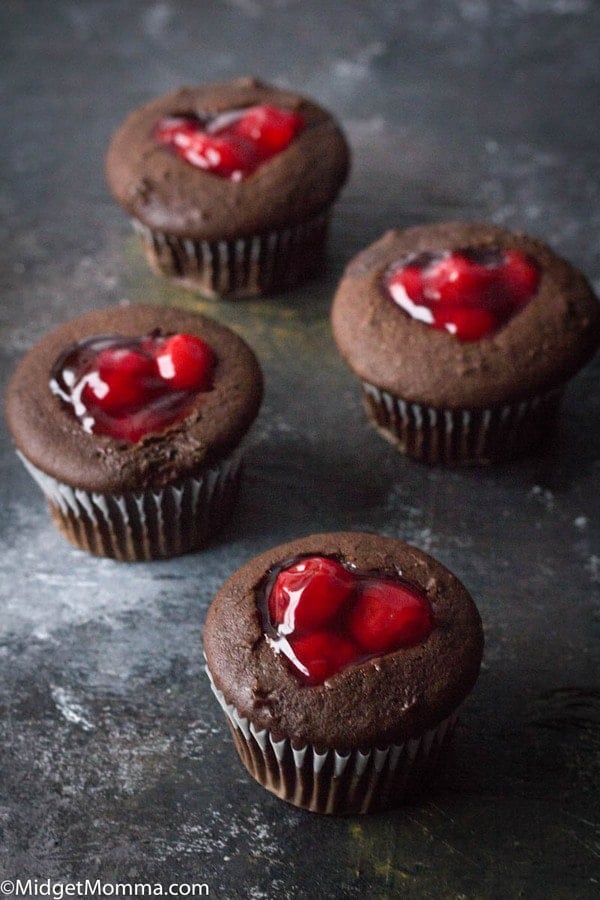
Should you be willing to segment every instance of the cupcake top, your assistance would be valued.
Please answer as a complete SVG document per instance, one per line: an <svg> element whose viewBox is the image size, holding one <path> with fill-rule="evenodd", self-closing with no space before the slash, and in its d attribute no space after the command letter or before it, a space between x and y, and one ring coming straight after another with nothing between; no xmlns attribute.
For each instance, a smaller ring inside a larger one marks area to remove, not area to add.
<svg viewBox="0 0 600 900"><path fill-rule="evenodd" d="M290 738L298 748L306 743L341 750L403 742L439 724L453 712L470 691L478 675L483 647L481 621L476 607L463 585L444 566L416 548L394 539L359 533L336 533L311 536L275 547L250 561L228 579L216 595L207 615L204 639L207 664L216 686L237 710L258 728L268 728L276 739Z"/></svg>
<svg viewBox="0 0 600 900"><path fill-rule="evenodd" d="M85 490L113 494L128 490L156 489L218 462L237 446L257 414L262 398L262 376L256 357L242 339L226 327L206 317L176 309L142 305L99 309L63 324L36 343L18 365L6 393L6 418L16 447L34 466L63 483Z"/></svg>
<svg viewBox="0 0 600 900"><path fill-rule="evenodd" d="M105 172L112 193L129 214L153 230L178 236L209 240L249 236L307 220L330 206L347 178L350 152L343 134L331 115L316 103L296 93L267 85L251 77L231 81L180 89L156 99L133 111L116 132L109 147ZM263 126L266 113L268 130Z"/></svg>
<svg viewBox="0 0 600 900"><path fill-rule="evenodd" d="M404 399L440 408L486 407L557 387L578 371L594 353L600 340L600 305L583 275L539 240L489 224L454 222L391 231L351 260L338 287L332 310L333 335L342 356L359 378Z"/></svg>

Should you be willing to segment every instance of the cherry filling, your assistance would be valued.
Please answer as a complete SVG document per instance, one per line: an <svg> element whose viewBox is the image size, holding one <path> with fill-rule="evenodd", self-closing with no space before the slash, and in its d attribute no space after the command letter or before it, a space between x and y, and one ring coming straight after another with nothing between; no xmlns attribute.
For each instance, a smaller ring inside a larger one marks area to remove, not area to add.
<svg viewBox="0 0 600 900"><path fill-rule="evenodd" d="M65 349L53 366L50 382L50 390L70 407L86 431L136 443L145 435L162 431L187 415L198 393L210 390L216 357L210 345L197 336L189 334L163 335L158 331L142 337L128 337L116 335L94 336L71 345Z"/></svg>
<svg viewBox="0 0 600 900"><path fill-rule="evenodd" d="M373 571L360 571L331 557L307 556L294 559L273 570L266 583L264 619L265 635L275 650L284 654L291 669L307 685L317 685L349 666L359 664L371 658L419 643L427 638L434 626L432 609L426 594L419 588L398 576L385 576Z"/></svg>
<svg viewBox="0 0 600 900"><path fill-rule="evenodd" d="M155 137L158 142L170 148L179 156L192 165L216 175L238 181L252 174L260 165L287 148L304 126L304 119L298 112L269 105L257 105L244 109L240 109L216 115L184 115L161 118L155 128Z"/></svg>
<svg viewBox="0 0 600 900"><path fill-rule="evenodd" d="M473 341L494 334L527 304L538 288L540 274L536 261L519 250L486 249L465 249L442 253L421 253L394 266L388 274L387 287L393 299L408 315L437 329L443 329L463 341Z"/></svg>

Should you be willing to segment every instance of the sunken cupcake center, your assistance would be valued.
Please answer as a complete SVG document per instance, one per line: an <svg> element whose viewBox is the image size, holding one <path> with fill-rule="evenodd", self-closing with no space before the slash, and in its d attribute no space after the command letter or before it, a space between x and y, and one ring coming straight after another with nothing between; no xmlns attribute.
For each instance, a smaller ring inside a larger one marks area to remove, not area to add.
<svg viewBox="0 0 600 900"><path fill-rule="evenodd" d="M56 361L51 371L50 388L72 412L87 432L105 435L121 440L136 442L146 435L160 432L184 418L188 413L198 394L210 390L216 358L213 349L202 339L194 335L182 333L167 335L154 332L145 336L134 337L115 335L93 336L68 346Z"/></svg>
<svg viewBox="0 0 600 900"><path fill-rule="evenodd" d="M275 651L284 655L286 662L304 685L317 685L341 671L375 657L417 644L427 638L433 627L433 614L428 598L422 590L398 576L383 576L375 572L358 570L334 558L321 556L301 556L272 570L266 584L263 620L265 635Z"/></svg>
<svg viewBox="0 0 600 900"><path fill-rule="evenodd" d="M386 275L386 286L393 300L409 316L434 328L445 330L461 341L474 341L494 334L525 307L537 291L540 275L538 265L531 257L516 249L484 248L468 248L438 253L420 253L393 265Z"/></svg>
<svg viewBox="0 0 600 900"><path fill-rule="evenodd" d="M155 128L155 138L158 143L167 147L192 166L221 177L239 181L249 176L261 165L287 148L304 126L304 118L295 111L270 105L257 105L246 108L224 112L214 116L197 114L171 116L160 119Z"/></svg>

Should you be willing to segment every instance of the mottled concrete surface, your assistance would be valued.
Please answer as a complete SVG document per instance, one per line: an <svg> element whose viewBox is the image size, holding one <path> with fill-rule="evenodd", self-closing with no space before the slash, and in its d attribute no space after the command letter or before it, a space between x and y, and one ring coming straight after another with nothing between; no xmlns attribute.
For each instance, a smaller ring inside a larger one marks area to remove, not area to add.
<svg viewBox="0 0 600 900"><path fill-rule="evenodd" d="M463 217L488 219L540 235L580 266L597 286L600 281L599 75L600 7L592 0L467 0L337 2L310 0L137 0L3 0L0 9L3 168L0 189L3 383L21 354L51 326L81 311L126 300L195 306L235 327L256 349L268 380L265 404L252 436L241 502L228 532L203 553L177 560L131 566L90 558L70 548L50 524L41 497L2 435L0 598L1 875L64 882L100 877L107 882L206 883L218 898L423 897L427 898L592 897L599 891L600 688L598 678L600 408L597 360L571 383L556 439L543 456L486 471L428 469L402 459L364 423L357 387L334 351L327 318L332 293L347 258L390 226ZM365 529L408 538L453 568L475 595L484 619L488 643L481 680L467 705L446 779L436 795L407 809L365 819L327 820L289 808L249 781L240 765L202 672L201 637L206 609L217 587L234 568L270 545L306 533L335 528ZM335 214L327 271L308 288L263 302L228 304L201 302L150 275L124 216L108 195L101 168L109 135L130 108L178 85L249 73L306 91L338 113L354 146L354 171Z"/></svg>

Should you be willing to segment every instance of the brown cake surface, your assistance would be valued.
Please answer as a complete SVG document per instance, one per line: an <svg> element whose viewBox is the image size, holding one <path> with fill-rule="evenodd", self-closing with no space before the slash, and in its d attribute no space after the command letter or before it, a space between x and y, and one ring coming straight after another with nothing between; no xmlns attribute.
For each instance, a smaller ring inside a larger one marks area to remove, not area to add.
<svg viewBox="0 0 600 900"><path fill-rule="evenodd" d="M117 131L111 141L106 162L106 176L113 195L129 214L152 230L177 236L208 240L241 238L309 220L330 205L346 180L349 166L349 151L345 138L332 116L316 103L296 93L265 84L253 78L242 79L196 87L185 87L158 98L133 111ZM239 181L219 177L190 165L159 144L153 134L157 122L164 116L216 114L259 104L268 104L300 112L306 125L286 149L259 167L251 176Z"/></svg>
<svg viewBox="0 0 600 900"><path fill-rule="evenodd" d="M146 305L134 305L97 310L63 324L39 341L20 362L8 386L6 397L6 418L17 449L41 471L72 487L108 494L157 488L198 471L224 458L236 447L256 416L262 399L262 374L255 355L242 339L228 328L204 316L177 309ZM164 334L187 333L199 336L211 345L217 357L212 389L198 395L188 416L160 433L150 434L133 444L106 436L86 432L72 412L49 388L52 368L58 357L70 344L95 335L116 334L127 336L144 336L156 329Z"/></svg>
<svg viewBox="0 0 600 900"><path fill-rule="evenodd" d="M353 372L361 379L408 401L445 409L480 408L517 400L561 385L581 368L594 353L600 340L600 306L584 276L541 241L491 224L455 222L390 231L351 260L339 285L332 308L332 329L339 351ZM434 329L410 317L395 304L386 289L385 278L391 266L422 252L518 248L534 259L540 269L540 280L537 292L522 311L491 336L474 341L462 342L445 331Z"/></svg>
<svg viewBox="0 0 600 900"><path fill-rule="evenodd" d="M398 540L364 533L334 533L310 536L275 547L252 560L230 577L218 592L208 612L203 643L210 675L228 703L258 728L268 728L275 738L286 737L299 746L309 744L342 751L363 747L384 746L416 737L440 723L457 708L476 682L484 646L480 616L466 589L445 567L420 550ZM399 575L425 590L433 609L435 626L426 641L342 670L319 686L303 685L265 638L260 611L267 573L283 561L303 554L330 555L362 570L373 570L383 575Z"/></svg>

